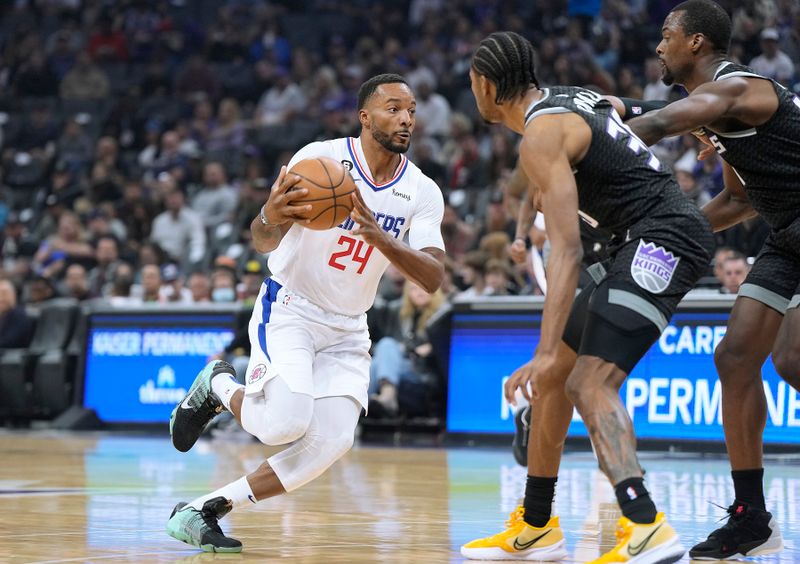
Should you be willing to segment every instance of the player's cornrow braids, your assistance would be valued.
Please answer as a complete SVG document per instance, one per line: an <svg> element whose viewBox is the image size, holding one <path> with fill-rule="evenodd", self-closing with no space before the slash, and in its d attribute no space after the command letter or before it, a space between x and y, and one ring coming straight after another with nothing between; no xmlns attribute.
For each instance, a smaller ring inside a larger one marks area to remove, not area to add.
<svg viewBox="0 0 800 564"><path fill-rule="evenodd" d="M498 104L524 94L532 85L538 87L538 82L535 75L534 52L531 43L517 33L511 32L496 32L484 39L474 53L472 60L472 66L478 74L485 76L497 86L497 93L495 101Z"/></svg>

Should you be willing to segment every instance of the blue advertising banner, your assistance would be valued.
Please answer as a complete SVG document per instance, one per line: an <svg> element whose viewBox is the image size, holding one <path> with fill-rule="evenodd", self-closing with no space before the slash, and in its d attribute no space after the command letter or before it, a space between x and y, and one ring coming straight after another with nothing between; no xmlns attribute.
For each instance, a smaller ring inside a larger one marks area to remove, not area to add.
<svg viewBox="0 0 800 564"><path fill-rule="evenodd" d="M145 316L119 315L92 316L87 342L84 388L84 406L95 410L102 421L118 423L151 423L168 422L172 408L183 398L198 372L205 364L208 357L222 351L233 338L232 316L149 315Z"/></svg>
<svg viewBox="0 0 800 564"><path fill-rule="evenodd" d="M675 315L661 337L632 372L621 390L621 396L634 422L637 436L641 438L723 441L720 387L713 361L713 350L725 334L728 314L711 312L680 312ZM515 369L529 360L538 343L541 314L512 312L502 313L467 312L453 314L449 372L447 426L450 433L513 433L513 408L503 398L502 385ZM767 399L768 415L764 439L766 443L800 444L800 394L780 379L770 359L763 368L764 387ZM576 412L569 430L570 436L586 436L586 429Z"/></svg>

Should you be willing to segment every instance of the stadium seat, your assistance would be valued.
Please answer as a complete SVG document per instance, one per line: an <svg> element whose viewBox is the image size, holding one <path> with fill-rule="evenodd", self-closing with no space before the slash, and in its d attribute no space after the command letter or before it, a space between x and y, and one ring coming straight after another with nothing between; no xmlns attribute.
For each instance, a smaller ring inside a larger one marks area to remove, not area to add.
<svg viewBox="0 0 800 564"><path fill-rule="evenodd" d="M9 349L2 352L0 356L0 415L4 418L20 418L31 415L30 386L27 378L27 374L30 363L30 357L26 349Z"/></svg>
<svg viewBox="0 0 800 564"><path fill-rule="evenodd" d="M23 418L40 415L53 415L52 407L60 405L67 392L65 386L54 388L51 381L59 379L66 385L67 381L65 375L69 368L64 350L72 335L79 309L75 300L69 298L53 299L43 305L33 338L28 349L13 349L5 352L0 359L0 392L4 396L0 401L0 412L15 418ZM48 367L54 367L52 376L47 373ZM39 366L40 362L44 362L40 370Z"/></svg>

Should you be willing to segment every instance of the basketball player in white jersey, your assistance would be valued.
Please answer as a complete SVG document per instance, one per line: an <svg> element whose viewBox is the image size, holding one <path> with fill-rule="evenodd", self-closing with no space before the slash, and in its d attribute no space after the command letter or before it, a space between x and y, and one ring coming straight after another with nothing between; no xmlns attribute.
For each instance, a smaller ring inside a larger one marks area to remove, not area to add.
<svg viewBox="0 0 800 564"><path fill-rule="evenodd" d="M272 277L264 281L249 324L252 353L243 385L237 383L232 367L223 361L213 360L198 375L183 401L174 410L169 424L174 447L185 452L193 446L206 424L220 411L229 410L245 430L267 445L291 445L265 461L256 471L213 492L175 507L166 527L169 535L210 552L241 552L242 542L224 535L217 521L230 511L296 489L319 476L351 448L358 419L368 400L370 345L365 312L372 305L381 276L390 263L411 280L432 294L443 280L444 245L440 229L444 203L440 189L402 154L408 150L415 121L415 97L400 75L386 74L371 78L361 86L358 97L359 118L362 126L361 136L308 144L292 157L287 169L303 159L323 156L336 159L348 167L357 187L352 215L336 228L322 232L303 228L301 216L308 208L297 201L307 190L290 190L300 179L283 167L259 216L251 224L254 244L259 253L273 251L268 259Z"/></svg>

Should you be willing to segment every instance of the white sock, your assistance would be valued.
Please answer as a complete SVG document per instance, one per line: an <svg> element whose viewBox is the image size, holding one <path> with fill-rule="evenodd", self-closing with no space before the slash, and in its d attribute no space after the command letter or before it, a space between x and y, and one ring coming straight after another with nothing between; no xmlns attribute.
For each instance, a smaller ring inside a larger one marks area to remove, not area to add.
<svg viewBox="0 0 800 564"><path fill-rule="evenodd" d="M237 390L245 388L244 386L237 381L234 376L227 373L220 373L213 377L211 383L212 390L214 393L221 401L226 410L230 411L230 402L233 395Z"/></svg>
<svg viewBox="0 0 800 564"><path fill-rule="evenodd" d="M196 509L201 510L204 504L208 501L217 497L221 496L232 501L234 510L246 505L252 505L257 502L245 475L243 477L213 492L197 498L188 504Z"/></svg>

